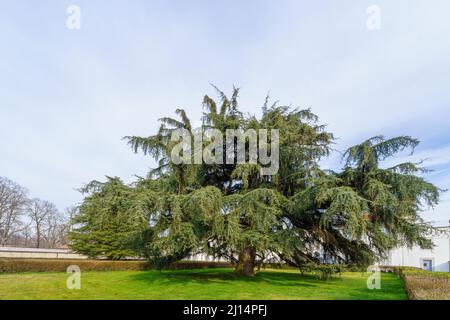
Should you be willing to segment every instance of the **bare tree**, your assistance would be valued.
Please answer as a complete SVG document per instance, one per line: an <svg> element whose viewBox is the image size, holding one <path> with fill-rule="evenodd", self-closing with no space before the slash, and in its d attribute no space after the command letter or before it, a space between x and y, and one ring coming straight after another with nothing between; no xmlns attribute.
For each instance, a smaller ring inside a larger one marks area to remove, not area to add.
<svg viewBox="0 0 450 320"><path fill-rule="evenodd" d="M20 235L22 239L22 245L26 247L30 246L34 241L33 236L32 226L31 223L27 223L23 229L20 233Z"/></svg>
<svg viewBox="0 0 450 320"><path fill-rule="evenodd" d="M56 210L51 210L47 215L45 221L45 232L43 232L43 237L45 241L45 246L52 248L62 245L66 243L68 231L70 226L69 221L65 215Z"/></svg>
<svg viewBox="0 0 450 320"><path fill-rule="evenodd" d="M27 197L27 190L16 183L4 177L0 177L0 246L8 245L23 246L48 247L52 248L67 244L72 218L77 213L77 207L68 208L65 213L59 212L53 203L43 200L35 198L31 200Z"/></svg>
<svg viewBox="0 0 450 320"><path fill-rule="evenodd" d="M53 218L50 217L58 215L56 206L52 203L47 201L35 198L30 201L27 207L27 213L35 230L35 244L36 248L41 247L41 241L45 236L45 232L48 226L47 222Z"/></svg>
<svg viewBox="0 0 450 320"><path fill-rule="evenodd" d="M67 208L66 209L66 215L69 220L69 227L68 232L74 231L73 230L74 223L73 221L75 217L79 214L79 206L71 206Z"/></svg>
<svg viewBox="0 0 450 320"><path fill-rule="evenodd" d="M27 203L27 190L14 182L6 178L0 177L0 245L4 245L17 233L21 231L24 226L21 221L21 217L23 214L25 206Z"/></svg>

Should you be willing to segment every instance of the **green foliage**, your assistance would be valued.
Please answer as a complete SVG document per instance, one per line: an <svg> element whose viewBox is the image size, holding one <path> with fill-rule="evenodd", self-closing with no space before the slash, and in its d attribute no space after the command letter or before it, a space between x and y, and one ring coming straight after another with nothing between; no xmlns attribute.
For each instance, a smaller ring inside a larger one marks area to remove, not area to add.
<svg viewBox="0 0 450 320"><path fill-rule="evenodd" d="M319 264L310 263L302 265L299 267L301 274L309 273L312 274L316 276L321 280L327 280L332 279L333 275L337 274L341 275L344 269L344 267L338 264Z"/></svg>
<svg viewBox="0 0 450 320"><path fill-rule="evenodd" d="M93 182L86 186L82 191L88 195L79 209L79 214L73 218L74 229L70 234L71 246L75 251L93 258L101 257L105 257L109 259L118 259L136 256L136 252L130 249L130 243L135 233L146 229L148 219L146 213L141 210L135 210L141 206L137 205L141 199L137 196L138 192L134 188L127 186L118 178L109 178L106 183Z"/></svg>
<svg viewBox="0 0 450 320"><path fill-rule="evenodd" d="M174 144L170 139L172 131L181 128L193 132L195 128L183 109L176 109L178 119L163 117L157 134L147 137L124 137L134 152L141 151L158 160L158 167L132 185L127 187L117 179L110 179L105 184L93 183L87 189L89 193L81 207L81 213L77 220L80 226L73 235L73 247L78 251L93 256L107 256L111 258L122 258L133 253L144 256L161 267L200 252L228 259L237 265L236 270L252 276L255 267L269 260L283 261L297 268L312 264L319 266L326 262L325 275L329 264L353 265L362 268L385 256L389 250L399 245L432 247L427 235L432 228L421 219L419 213L424 207L438 204L440 190L419 175L428 172L417 163L406 162L386 169L381 166L382 161L406 150L413 152L419 141L407 136L388 138L376 136L348 149L344 154L344 168L339 172L321 170L317 162L330 154L334 140L333 136L311 111L281 106L276 103L270 105L267 96L260 116L246 115L239 111L238 100L239 90L235 88L230 98L217 88L218 100L205 95L203 102L202 130L218 129L225 135L227 129L278 129L280 133L279 172L270 176L261 176L259 164L226 164L225 155L223 164L174 164L170 157Z"/></svg>
<svg viewBox="0 0 450 320"><path fill-rule="evenodd" d="M310 180L309 186L292 198L294 204L291 208L292 212L289 218L298 229L298 233L312 235L313 243L319 243L330 260L343 264L369 265L375 260L385 258L388 251L396 246L403 245L411 246L418 245L424 248L431 248L432 244L427 237L433 228L424 222L420 216L420 212L423 207L436 205L438 202L440 190L420 176L416 176L415 172L425 172L415 165L410 163L399 164L395 167L384 169L379 166L380 161L408 148L414 148L418 141L409 137L401 137L385 140L382 136L372 138L359 145L349 148L345 153L346 166L342 172L324 172ZM311 254L302 252L297 255L297 260L291 259L290 264L298 264L298 259L314 260Z"/></svg>

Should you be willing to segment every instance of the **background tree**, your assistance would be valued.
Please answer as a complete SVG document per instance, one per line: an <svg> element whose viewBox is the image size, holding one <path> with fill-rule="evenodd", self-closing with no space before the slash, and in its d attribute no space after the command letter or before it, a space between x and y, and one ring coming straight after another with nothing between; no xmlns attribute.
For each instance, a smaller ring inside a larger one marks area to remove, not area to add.
<svg viewBox="0 0 450 320"><path fill-rule="evenodd" d="M69 206L71 207L67 207L65 211L65 216L68 221L67 223L68 225L68 232L74 231L73 230L74 225L73 227L75 217L79 214L79 206Z"/></svg>
<svg viewBox="0 0 450 320"><path fill-rule="evenodd" d="M16 183L6 178L0 177L0 246L10 245L15 246L29 246L53 248L63 246L67 244L67 238L69 222L65 215L59 212L54 204L40 199L28 199L27 190Z"/></svg>
<svg viewBox="0 0 450 320"><path fill-rule="evenodd" d="M33 231L30 222L27 222L15 242L12 243L26 247L27 247L31 246L34 242L33 237Z"/></svg>
<svg viewBox="0 0 450 320"><path fill-rule="evenodd" d="M45 229L43 233L43 238L45 242L45 246L51 248L55 248L62 245L67 243L67 236L69 231L70 225L70 220L62 213L57 210L53 210L45 217Z"/></svg>
<svg viewBox="0 0 450 320"><path fill-rule="evenodd" d="M33 228L35 232L35 247L39 249L42 245L42 239L45 239L45 232L49 227L48 222L52 221L53 217L58 215L58 211L56 207L53 203L43 200L35 198L28 202L27 208L26 212Z"/></svg>
<svg viewBox="0 0 450 320"><path fill-rule="evenodd" d="M27 193L26 189L6 178L0 177L0 245L2 246L6 245L11 238L22 230L24 226L21 219L23 215L25 206L27 202Z"/></svg>

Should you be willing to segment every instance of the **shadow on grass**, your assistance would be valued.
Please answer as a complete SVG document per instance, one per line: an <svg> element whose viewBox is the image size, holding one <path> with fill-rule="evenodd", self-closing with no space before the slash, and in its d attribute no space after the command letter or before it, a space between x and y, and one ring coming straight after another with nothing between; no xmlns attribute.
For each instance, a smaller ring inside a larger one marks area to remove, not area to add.
<svg viewBox="0 0 450 320"><path fill-rule="evenodd" d="M269 272L262 271L258 273L253 277L248 277L235 274L233 270L225 269L210 269L206 270L197 270L157 271L146 272L130 275L130 278L136 281L142 281L151 284L187 284L198 283L196 284L227 283L231 284L234 282L265 283L277 286L316 287L318 282L323 282L315 277L310 275L302 275L299 273L290 273L273 271Z"/></svg>

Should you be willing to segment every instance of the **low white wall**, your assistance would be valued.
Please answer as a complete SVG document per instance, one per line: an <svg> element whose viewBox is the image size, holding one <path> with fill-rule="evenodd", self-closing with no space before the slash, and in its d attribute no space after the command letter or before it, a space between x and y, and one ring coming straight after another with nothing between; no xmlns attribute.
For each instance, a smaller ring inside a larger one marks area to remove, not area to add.
<svg viewBox="0 0 450 320"><path fill-rule="evenodd" d="M49 249L27 248L4 247L0 247L0 258L26 258L49 259L87 259L87 257L79 254L75 253L68 249Z"/></svg>
<svg viewBox="0 0 450 320"><path fill-rule="evenodd" d="M72 252L70 249L52 249L30 248L8 247L0 247L0 258L25 258L48 259L87 259L87 257L83 255ZM199 261L224 262L228 261L225 259L219 259L203 254L197 254L186 258L186 260Z"/></svg>

